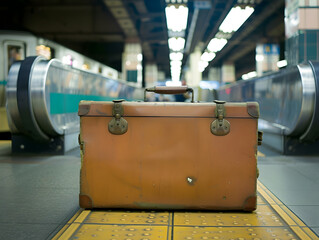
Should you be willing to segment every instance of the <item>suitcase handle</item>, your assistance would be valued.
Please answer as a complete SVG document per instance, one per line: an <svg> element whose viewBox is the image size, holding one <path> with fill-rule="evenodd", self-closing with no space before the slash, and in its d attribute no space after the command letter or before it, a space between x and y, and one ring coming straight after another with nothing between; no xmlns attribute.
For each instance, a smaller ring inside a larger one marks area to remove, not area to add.
<svg viewBox="0 0 319 240"><path fill-rule="evenodd" d="M191 92L192 94L192 98L191 102L194 102L194 94L193 89L186 86L176 86L172 87L162 86L157 86L150 88L146 88L144 91L144 101L146 101L146 92L152 92L160 94L182 94L187 92Z"/></svg>

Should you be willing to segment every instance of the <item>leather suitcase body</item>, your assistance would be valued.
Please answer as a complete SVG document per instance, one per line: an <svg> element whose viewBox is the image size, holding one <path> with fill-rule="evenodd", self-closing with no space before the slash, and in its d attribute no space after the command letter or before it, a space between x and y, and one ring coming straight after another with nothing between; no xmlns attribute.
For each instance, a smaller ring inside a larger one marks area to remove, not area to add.
<svg viewBox="0 0 319 240"><path fill-rule="evenodd" d="M81 127L80 140L82 163L80 181L80 206L84 208L125 208L148 209L199 209L222 210L238 210L251 211L256 209L257 149L258 141L257 124L259 113L258 103L185 103L149 102L99 102L81 101L79 108Z"/></svg>

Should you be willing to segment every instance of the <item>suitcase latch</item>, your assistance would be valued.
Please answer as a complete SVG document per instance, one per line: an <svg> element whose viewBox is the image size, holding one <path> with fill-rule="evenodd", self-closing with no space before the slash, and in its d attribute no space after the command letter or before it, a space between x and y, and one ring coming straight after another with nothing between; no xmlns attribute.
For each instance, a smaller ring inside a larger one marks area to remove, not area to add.
<svg viewBox="0 0 319 240"><path fill-rule="evenodd" d="M113 100L114 105L113 103L112 115L113 117L111 121L109 122L108 127L109 132L116 135L120 135L126 133L128 128L128 124L126 120L122 117L124 114L124 109L122 105L122 102L125 100Z"/></svg>
<svg viewBox="0 0 319 240"><path fill-rule="evenodd" d="M222 136L227 135L230 131L230 122L225 119L224 118L226 114L225 105L224 107L225 101L222 101L214 100L215 104L216 102L215 114L217 119L212 122L211 125L211 131L214 135L218 136Z"/></svg>
<svg viewBox="0 0 319 240"><path fill-rule="evenodd" d="M261 145L262 144L263 136L263 132L262 131L258 131L258 145Z"/></svg>

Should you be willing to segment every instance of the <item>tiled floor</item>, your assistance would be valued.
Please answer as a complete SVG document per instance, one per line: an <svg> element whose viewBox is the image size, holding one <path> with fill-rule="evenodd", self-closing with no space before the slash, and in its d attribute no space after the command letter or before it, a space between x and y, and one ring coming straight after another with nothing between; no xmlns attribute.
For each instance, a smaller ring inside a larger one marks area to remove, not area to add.
<svg viewBox="0 0 319 240"><path fill-rule="evenodd" d="M11 156L10 151L10 142L0 142L0 239L8 240L31 239L51 239L68 221L79 209L78 204L79 182L80 158L78 149L64 156ZM266 157L259 157L259 163L260 175L259 180L316 232L319 233L319 157L284 157L264 149L260 148L261 152L265 153Z"/></svg>
<svg viewBox="0 0 319 240"><path fill-rule="evenodd" d="M285 156L279 155L262 146L259 150L266 154L266 157L259 157L258 164L260 171L259 180L269 189L297 215L310 227L319 235L319 160L319 156L304 157L296 156Z"/></svg>
<svg viewBox="0 0 319 240"><path fill-rule="evenodd" d="M80 159L78 150L65 156L11 156L9 143L2 142L0 145L0 240L33 239L47 239L51 233L53 235L61 228L60 224L64 224L79 209L78 204L79 181Z"/></svg>

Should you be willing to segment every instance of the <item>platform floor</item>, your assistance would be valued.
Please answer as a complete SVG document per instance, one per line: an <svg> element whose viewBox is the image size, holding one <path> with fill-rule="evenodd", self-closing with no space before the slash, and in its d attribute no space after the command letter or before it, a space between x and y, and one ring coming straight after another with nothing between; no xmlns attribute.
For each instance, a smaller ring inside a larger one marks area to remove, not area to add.
<svg viewBox="0 0 319 240"><path fill-rule="evenodd" d="M318 239L319 227L319 157L307 157L283 156L264 147L259 148L261 155L258 160L258 164L260 171L259 183L258 208L252 215L246 213L230 212L226 213L212 212L199 213L195 212L116 212L88 211L79 209L78 203L80 160L80 153L77 149L63 156L12 156L10 152L10 141L0 141L0 239L99 239L100 233L105 232L110 235L103 235L103 239L146 239L262 239ZM155 220L163 221L158 224ZM106 222L109 218L113 222ZM123 220L129 225L124 225Z"/></svg>
<svg viewBox="0 0 319 240"><path fill-rule="evenodd" d="M314 233L263 185L259 181L258 186L258 199L257 210L251 213L237 212L202 212L194 211L190 212L178 211L160 212L162 211L135 211L107 210L80 210L65 226L54 238L59 240L70 239L95 239L99 240L106 239L119 240L123 239L128 240L151 240L160 239L164 240L181 239L253 239L257 240L266 239L319 239Z"/></svg>

